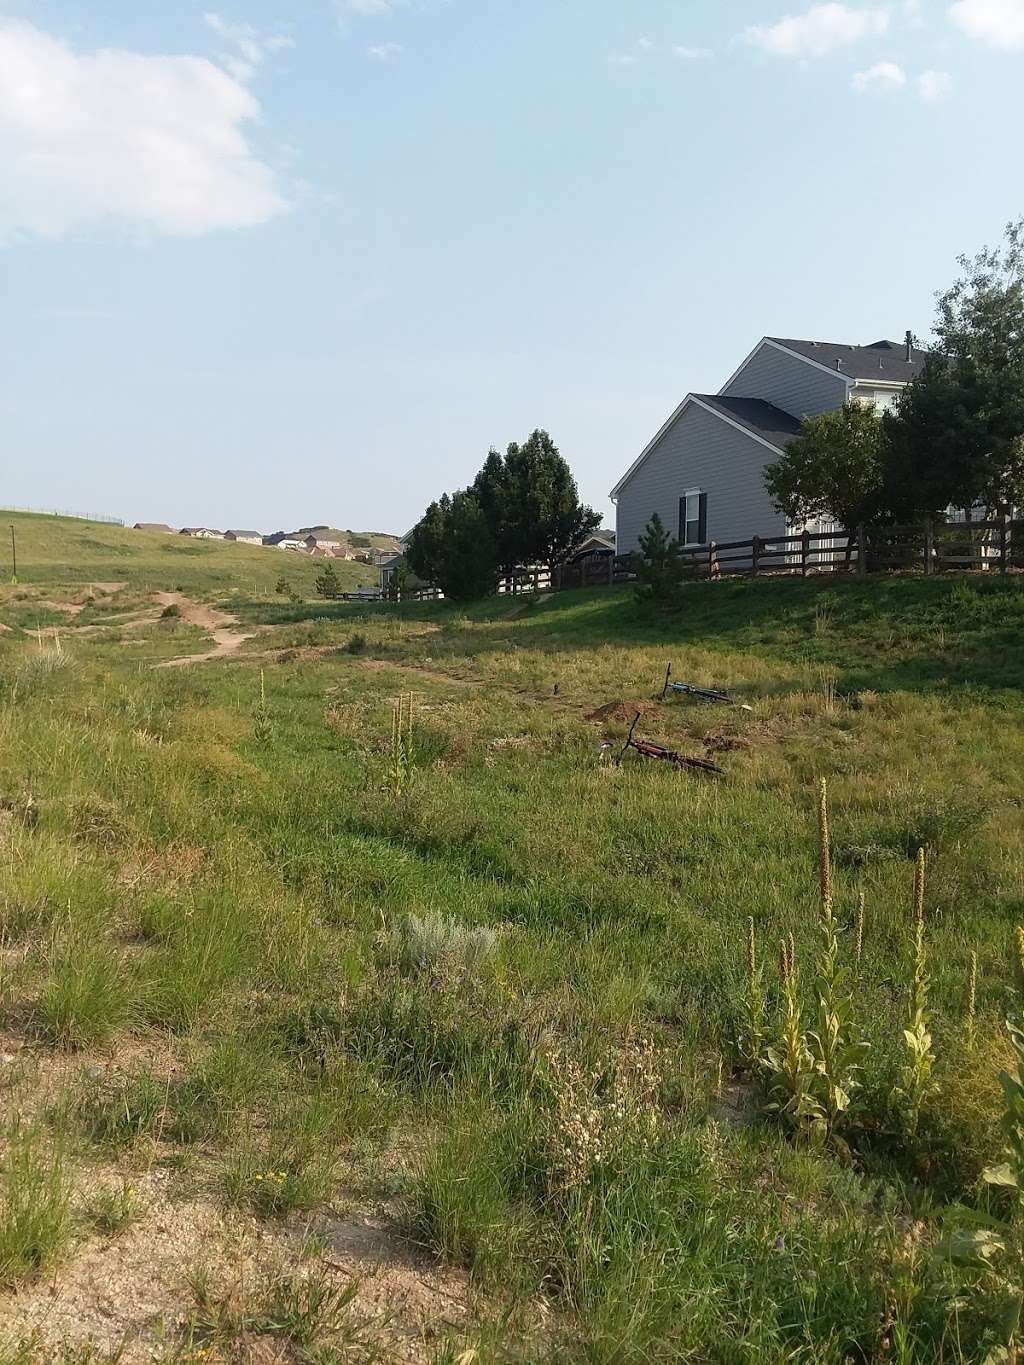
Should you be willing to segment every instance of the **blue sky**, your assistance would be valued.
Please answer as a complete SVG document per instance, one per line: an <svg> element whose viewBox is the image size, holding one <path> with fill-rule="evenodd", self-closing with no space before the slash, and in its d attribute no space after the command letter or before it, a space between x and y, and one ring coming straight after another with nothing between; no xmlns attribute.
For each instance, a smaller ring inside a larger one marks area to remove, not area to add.
<svg viewBox="0 0 1024 1365"><path fill-rule="evenodd" d="M957 254L993 241L1024 205L1019 135L1024 109L1024 0L928 0L814 5L788 0L211 0L0 0L0 502L110 512L127 518L273 529L321 520L356 529L406 530L432 496L470 481L488 449L547 426L574 468L585 498L607 511L607 492L686 391L716 390L764 333L861 342L929 330L934 290L951 280Z"/></svg>

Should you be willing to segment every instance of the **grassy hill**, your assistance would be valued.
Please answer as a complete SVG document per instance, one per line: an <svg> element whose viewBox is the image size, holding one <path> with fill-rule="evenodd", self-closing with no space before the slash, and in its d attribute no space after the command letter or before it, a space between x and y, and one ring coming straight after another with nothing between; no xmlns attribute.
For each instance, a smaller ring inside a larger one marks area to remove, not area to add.
<svg viewBox="0 0 1024 1365"><path fill-rule="evenodd" d="M136 590L160 590L179 587L188 592L206 593L244 590L250 593L272 592L278 578L285 575L299 593L312 594L312 582L323 565L300 555L271 548L146 532L66 518L20 513L3 513L2 526L14 525L17 545L19 584L84 585L98 581L123 581ZM337 560L334 567L345 588L376 583L377 573L368 566ZM11 572L9 531L0 536L0 581L8 582Z"/></svg>
<svg viewBox="0 0 1024 1365"><path fill-rule="evenodd" d="M1013 1061L1003 1019L1019 1010L1012 939L1023 917L1024 587L1018 577L689 584L676 613L644 617L626 590L567 593L542 601L359 607L246 596L217 570L205 588L251 635L224 661L168 670L139 666L204 648L200 626L161 615L128 632L97 602L53 643L12 630L0 637L0 1083L7 1113L0 1193L0 1327L28 1363L92 1334L95 1362L125 1337L127 1359L470 1362L982 1362L1000 1344L1016 1283L995 1269L955 1267L941 1249L952 1207L1013 1211L979 1176L1001 1154L999 1070ZM814 1117L824 994L865 1050L829 1061L851 1098L828 1134ZM922 846L930 1075L908 1073L915 861ZM718 761L721 777L617 753L637 711L640 735ZM837 979L819 896L818 783L829 781ZM680 680L728 688L750 710L658 696L668 661ZM800 980L790 979L788 1036L777 948L791 935ZM792 1069L749 1060L757 1030L778 1056L790 1037ZM412 696L411 741L395 743L395 700ZM148 582L141 564L103 577ZM747 976L751 920L757 971Z"/></svg>

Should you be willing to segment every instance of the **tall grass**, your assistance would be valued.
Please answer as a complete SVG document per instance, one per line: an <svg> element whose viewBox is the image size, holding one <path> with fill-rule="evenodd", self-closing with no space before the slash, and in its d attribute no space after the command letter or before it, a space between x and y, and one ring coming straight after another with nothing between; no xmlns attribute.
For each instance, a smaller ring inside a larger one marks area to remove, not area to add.
<svg viewBox="0 0 1024 1365"><path fill-rule="evenodd" d="M40 1129L24 1125L15 1117L0 1132L0 1287L6 1288L21 1278L45 1267L62 1252L70 1236L69 1193L62 1148Z"/></svg>

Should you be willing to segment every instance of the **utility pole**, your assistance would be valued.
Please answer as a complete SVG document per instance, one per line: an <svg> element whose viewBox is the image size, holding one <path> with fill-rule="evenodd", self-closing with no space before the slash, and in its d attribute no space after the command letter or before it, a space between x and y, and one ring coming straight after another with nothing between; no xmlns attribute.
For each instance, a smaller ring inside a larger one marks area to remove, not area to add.
<svg viewBox="0 0 1024 1365"><path fill-rule="evenodd" d="M11 523L10 528L13 566L11 583L17 584L17 569L16 542L15 527Z"/></svg>

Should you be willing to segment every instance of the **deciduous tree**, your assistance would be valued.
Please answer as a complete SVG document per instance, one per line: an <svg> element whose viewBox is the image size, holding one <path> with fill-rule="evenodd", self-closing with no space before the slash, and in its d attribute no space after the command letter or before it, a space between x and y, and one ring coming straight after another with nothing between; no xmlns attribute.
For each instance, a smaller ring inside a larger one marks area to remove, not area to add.
<svg viewBox="0 0 1024 1365"><path fill-rule="evenodd" d="M1001 246L959 259L962 275L939 297L934 331L938 342L920 377L908 386L886 424L890 450L886 479L889 507L897 517L940 512L949 506L1001 510L1024 501L1024 219L1008 226Z"/></svg>
<svg viewBox="0 0 1024 1365"><path fill-rule="evenodd" d="M789 442L782 457L765 469L765 486L776 508L794 525L828 515L848 529L876 517L881 508L885 461L885 437L881 417L874 407L851 401L839 409L803 420L800 433Z"/></svg>

